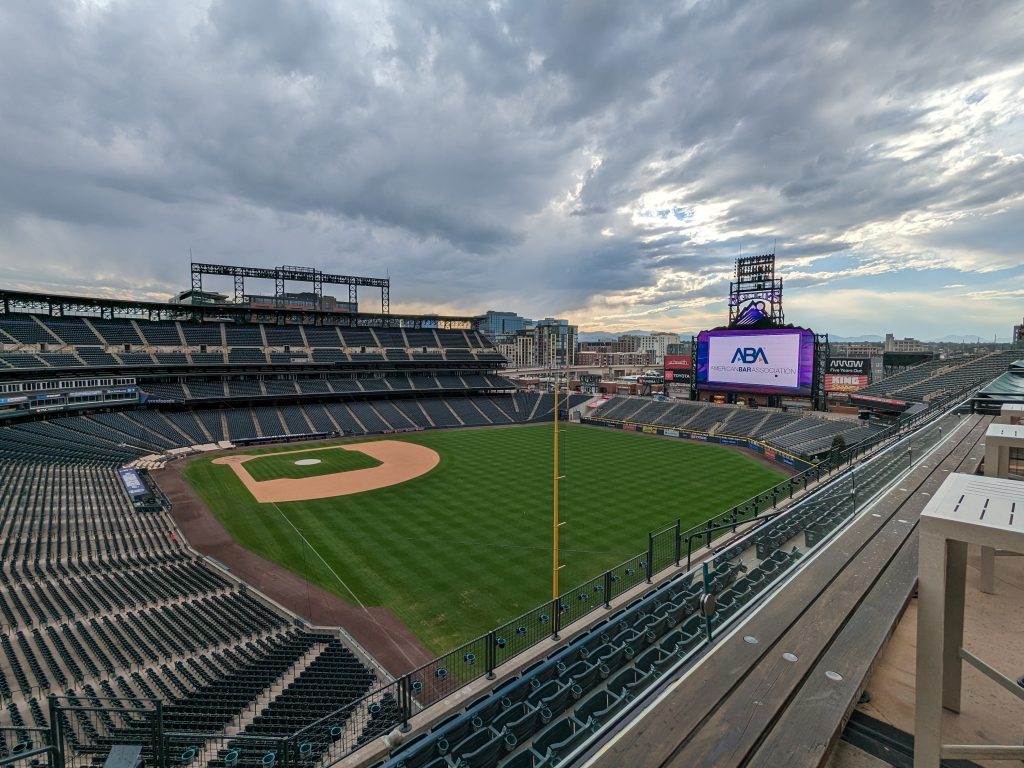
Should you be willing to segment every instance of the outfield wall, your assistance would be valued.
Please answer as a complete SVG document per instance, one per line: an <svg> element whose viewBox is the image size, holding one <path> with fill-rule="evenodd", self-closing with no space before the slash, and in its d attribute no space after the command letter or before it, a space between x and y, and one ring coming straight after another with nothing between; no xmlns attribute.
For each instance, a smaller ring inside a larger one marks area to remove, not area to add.
<svg viewBox="0 0 1024 768"><path fill-rule="evenodd" d="M789 467L802 471L812 468L815 464L764 443L746 437L681 429L609 419L591 418L582 418L581 423L676 438L743 447Z"/></svg>

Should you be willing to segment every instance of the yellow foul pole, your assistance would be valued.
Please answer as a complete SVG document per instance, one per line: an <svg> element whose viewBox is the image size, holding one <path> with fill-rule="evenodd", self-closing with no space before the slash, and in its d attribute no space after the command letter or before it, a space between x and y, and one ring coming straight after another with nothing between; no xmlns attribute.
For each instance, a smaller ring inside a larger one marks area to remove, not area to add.
<svg viewBox="0 0 1024 768"><path fill-rule="evenodd" d="M558 433L559 429L558 420L558 380L556 375L554 386L554 418L553 483L553 565L552 600L557 601L559 594L559 513L558 506L559 496Z"/></svg>

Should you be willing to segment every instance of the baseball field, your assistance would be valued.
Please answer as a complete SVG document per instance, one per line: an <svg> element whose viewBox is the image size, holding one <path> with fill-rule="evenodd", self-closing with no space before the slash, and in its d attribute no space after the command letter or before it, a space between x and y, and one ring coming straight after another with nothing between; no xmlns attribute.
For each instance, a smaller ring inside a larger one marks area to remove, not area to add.
<svg viewBox="0 0 1024 768"><path fill-rule="evenodd" d="M185 472L188 480L238 543L355 604L388 607L435 652L444 651L530 609L551 597L553 452L551 424L503 428L438 431L240 450L231 456L193 461ZM729 448L563 423L560 434L561 585L566 589L598 574L647 548L647 531L680 518L685 528L748 498L782 480L782 473L746 454Z"/></svg>

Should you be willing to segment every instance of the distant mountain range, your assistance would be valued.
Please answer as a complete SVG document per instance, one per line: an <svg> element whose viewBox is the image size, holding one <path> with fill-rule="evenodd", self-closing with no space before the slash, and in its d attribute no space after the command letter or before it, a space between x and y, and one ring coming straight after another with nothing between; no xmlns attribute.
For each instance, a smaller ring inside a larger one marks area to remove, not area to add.
<svg viewBox="0 0 1024 768"><path fill-rule="evenodd" d="M620 332L598 331L587 331L578 333L578 340L586 342L615 341L621 335L653 335L656 331L644 330L629 330ZM926 343L943 343L948 344L971 343L992 343L992 339L980 338L975 335L961 335L951 334L940 338L925 339ZM830 334L829 339L831 343L864 343L868 342L881 343L885 340L883 335L871 334L850 337ZM679 332L680 341L688 341L696 332ZM1010 343L1010 338L997 338L996 343Z"/></svg>
<svg viewBox="0 0 1024 768"><path fill-rule="evenodd" d="M882 343L884 340L884 336L878 335L866 335L851 337L847 337L829 334L829 339L830 343L864 343L869 342Z"/></svg>
<svg viewBox="0 0 1024 768"><path fill-rule="evenodd" d="M952 334L939 338L924 339L924 343L953 344L989 344L993 343L992 339L980 337L973 335L961 335ZM847 343L870 342L880 343L884 342L884 336L878 335L868 335L849 337L830 334L829 339L830 343ZM1010 338L998 338L995 343L1010 343Z"/></svg>

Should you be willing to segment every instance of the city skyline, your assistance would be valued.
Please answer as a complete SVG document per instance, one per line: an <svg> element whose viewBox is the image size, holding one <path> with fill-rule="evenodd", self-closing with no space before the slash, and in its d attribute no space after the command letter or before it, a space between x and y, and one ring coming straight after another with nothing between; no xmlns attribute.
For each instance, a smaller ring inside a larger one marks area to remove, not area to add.
<svg viewBox="0 0 1024 768"><path fill-rule="evenodd" d="M0 14L0 280L6 288L164 300L187 287L189 258L215 263L304 264L347 274L391 275L395 311L470 315L508 307L528 317L566 317L582 330L686 332L723 324L735 257L775 251L784 285L787 321L837 336L1007 337L1024 315L1024 97L1024 57L1017 38L1024 11L1018 3L872 2L843 6L809 3L346 3L196 0L186 3L43 0L5 4Z"/></svg>

